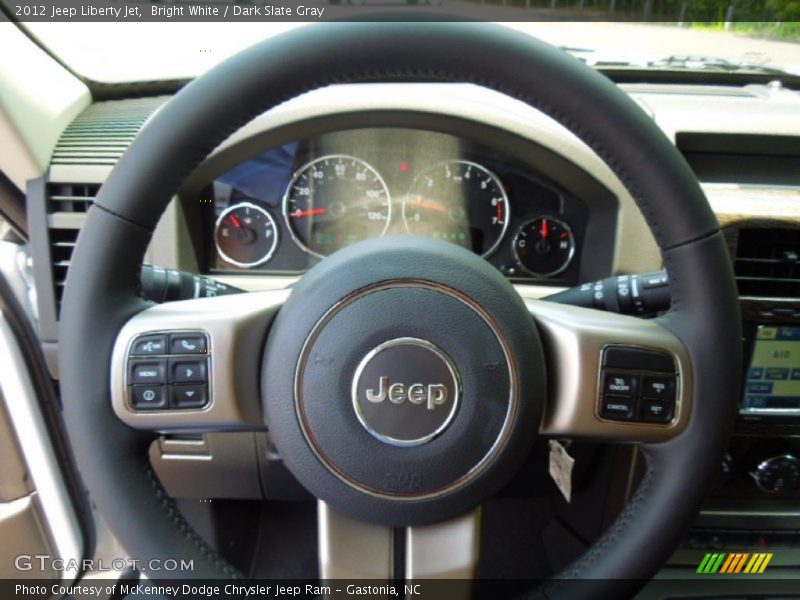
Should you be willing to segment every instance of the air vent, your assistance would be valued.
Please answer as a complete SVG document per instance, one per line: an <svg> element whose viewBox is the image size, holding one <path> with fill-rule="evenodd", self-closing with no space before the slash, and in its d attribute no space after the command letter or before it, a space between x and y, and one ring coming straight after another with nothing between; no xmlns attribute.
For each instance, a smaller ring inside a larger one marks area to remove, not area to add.
<svg viewBox="0 0 800 600"><path fill-rule="evenodd" d="M68 229L52 228L50 231L50 249L52 264L52 270L56 316L59 316L62 297L68 269L79 231L78 229Z"/></svg>
<svg viewBox="0 0 800 600"><path fill-rule="evenodd" d="M69 213L86 213L94 200L96 196L100 186L99 184L48 184L48 213L56 213L60 212Z"/></svg>
<svg viewBox="0 0 800 600"><path fill-rule="evenodd" d="M52 277L53 303L40 310L40 314L53 315L43 327L47 331L43 334L46 339L53 339L56 321L59 316L65 281L78 234L100 188L100 183L86 183L100 181L122 156L151 114L167 101L169 97L152 97L101 102L90 105L64 130L54 150L50 163L50 179L43 188L41 210L28 211L47 221L48 241L39 247L49 249L50 257L40 256L38 260L50 259ZM50 295L42 293L42 304ZM38 224L34 231L40 231Z"/></svg>
<svg viewBox="0 0 800 600"><path fill-rule="evenodd" d="M800 229L744 228L739 230L735 263L735 272L740 295L745 296L772 297L787 297L800 298Z"/></svg>
<svg viewBox="0 0 800 600"><path fill-rule="evenodd" d="M91 105L70 124L59 139L51 159L51 165L114 165L126 150L147 119L168 98L159 97L100 102Z"/></svg>
<svg viewBox="0 0 800 600"><path fill-rule="evenodd" d="M49 238L55 308L56 317L58 317L67 271L80 227L85 214L92 204L100 187L100 184L84 184L50 183L47 187L46 202L49 225Z"/></svg>

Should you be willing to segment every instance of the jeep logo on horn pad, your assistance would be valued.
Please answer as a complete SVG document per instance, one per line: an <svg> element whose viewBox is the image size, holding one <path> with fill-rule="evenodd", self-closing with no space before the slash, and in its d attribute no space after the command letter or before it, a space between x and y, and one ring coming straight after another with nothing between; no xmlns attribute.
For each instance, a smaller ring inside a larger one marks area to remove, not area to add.
<svg viewBox="0 0 800 600"><path fill-rule="evenodd" d="M401 404L407 400L415 405L425 404L430 411L438 406L446 403L448 396L447 386L443 384L430 384L426 386L420 383L415 383L407 386L402 383L389 383L389 377L384 376L379 379L379 388L378 393L369 388L366 393L367 398L370 402L379 403L387 399L395 404Z"/></svg>
<svg viewBox="0 0 800 600"><path fill-rule="evenodd" d="M356 369L352 387L353 406L359 421L371 435L382 442L396 446L414 446L430 441L446 429L456 414L461 394L459 374L452 360L442 349L427 341L416 338L399 338L382 343L367 354Z"/></svg>

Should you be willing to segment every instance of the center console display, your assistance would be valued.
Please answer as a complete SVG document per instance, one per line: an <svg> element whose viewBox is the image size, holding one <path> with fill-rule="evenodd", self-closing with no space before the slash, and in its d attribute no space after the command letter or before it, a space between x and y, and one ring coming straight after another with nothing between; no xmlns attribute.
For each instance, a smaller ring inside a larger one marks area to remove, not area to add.
<svg viewBox="0 0 800 600"><path fill-rule="evenodd" d="M761 325L756 328L753 350L746 378L744 396L740 409L740 414L763 415L800 415L800 326L775 326Z"/></svg>

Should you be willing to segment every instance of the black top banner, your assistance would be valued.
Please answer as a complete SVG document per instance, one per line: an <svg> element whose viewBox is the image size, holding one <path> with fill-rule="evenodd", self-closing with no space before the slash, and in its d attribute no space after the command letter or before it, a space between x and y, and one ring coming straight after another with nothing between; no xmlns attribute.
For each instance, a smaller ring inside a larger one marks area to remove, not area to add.
<svg viewBox="0 0 800 600"><path fill-rule="evenodd" d="M0 19L27 22L273 22L356 21L402 20L407 21L493 21L516 22L547 21L654 21L675 22L770 22L800 19L800 10L789 0L752 1L744 4L729 0L254 0L245 2L173 0L0 0Z"/></svg>

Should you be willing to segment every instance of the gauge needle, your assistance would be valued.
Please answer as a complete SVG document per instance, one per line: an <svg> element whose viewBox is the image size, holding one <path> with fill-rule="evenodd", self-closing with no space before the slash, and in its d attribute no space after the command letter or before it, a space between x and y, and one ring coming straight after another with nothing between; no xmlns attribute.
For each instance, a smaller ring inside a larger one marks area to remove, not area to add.
<svg viewBox="0 0 800 600"><path fill-rule="evenodd" d="M231 222L238 228L241 229L242 227L241 223L237 217L233 214L231 214L230 217Z"/></svg>
<svg viewBox="0 0 800 600"><path fill-rule="evenodd" d="M310 216L326 214L328 209L322 208L317 208L315 209L311 209L303 211L297 210L289 215L295 218Z"/></svg>
<svg viewBox="0 0 800 600"><path fill-rule="evenodd" d="M412 202L418 206L439 212L444 213L446 212L446 208L440 204L427 201L421 199L417 199Z"/></svg>
<svg viewBox="0 0 800 600"><path fill-rule="evenodd" d="M541 231L540 231L542 238L546 238L548 234L548 230L547 221L546 219L543 219L542 224Z"/></svg>

